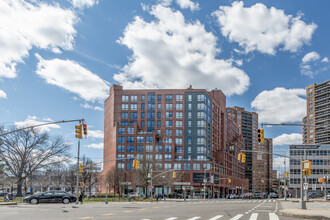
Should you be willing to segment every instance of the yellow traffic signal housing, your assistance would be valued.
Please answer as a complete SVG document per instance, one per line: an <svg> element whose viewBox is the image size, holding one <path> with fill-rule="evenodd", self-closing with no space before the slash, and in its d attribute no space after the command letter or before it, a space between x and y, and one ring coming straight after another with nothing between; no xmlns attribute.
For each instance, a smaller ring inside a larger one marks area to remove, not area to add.
<svg viewBox="0 0 330 220"><path fill-rule="evenodd" d="M312 175L312 170L307 170L307 175L310 176Z"/></svg>
<svg viewBox="0 0 330 220"><path fill-rule="evenodd" d="M242 157L242 153L239 153L238 156L238 161L241 161Z"/></svg>
<svg viewBox="0 0 330 220"><path fill-rule="evenodd" d="M84 171L84 165L83 164L79 164L79 173L83 173Z"/></svg>
<svg viewBox="0 0 330 220"><path fill-rule="evenodd" d="M176 178L176 173L177 172L173 171L173 178Z"/></svg>
<svg viewBox="0 0 330 220"><path fill-rule="evenodd" d="M86 139L87 137L87 125L86 124L82 124L83 129L83 133L85 136Z"/></svg>
<svg viewBox="0 0 330 220"><path fill-rule="evenodd" d="M83 187L81 188L85 187L85 186L84 182L79 182L79 187Z"/></svg>
<svg viewBox="0 0 330 220"><path fill-rule="evenodd" d="M76 129L75 132L76 138L82 139L82 125L80 124L81 125L76 125L75 128Z"/></svg>
<svg viewBox="0 0 330 220"><path fill-rule="evenodd" d="M243 152L242 154L242 158L241 162L244 163L246 162L246 156Z"/></svg>
<svg viewBox="0 0 330 220"><path fill-rule="evenodd" d="M286 171L286 178L289 178L289 173L290 172Z"/></svg>
<svg viewBox="0 0 330 220"><path fill-rule="evenodd" d="M135 167L135 169L140 169L140 161L138 160L136 160Z"/></svg>
<svg viewBox="0 0 330 220"><path fill-rule="evenodd" d="M258 129L258 142L260 143L264 143L264 129L262 128L260 129Z"/></svg>
<svg viewBox="0 0 330 220"><path fill-rule="evenodd" d="M231 179L228 179L228 183L231 183L232 182Z"/></svg>
<svg viewBox="0 0 330 220"><path fill-rule="evenodd" d="M264 180L261 180L262 185L264 182Z"/></svg>
<svg viewBox="0 0 330 220"><path fill-rule="evenodd" d="M133 162L133 169L137 168L136 167L136 159L134 159Z"/></svg>

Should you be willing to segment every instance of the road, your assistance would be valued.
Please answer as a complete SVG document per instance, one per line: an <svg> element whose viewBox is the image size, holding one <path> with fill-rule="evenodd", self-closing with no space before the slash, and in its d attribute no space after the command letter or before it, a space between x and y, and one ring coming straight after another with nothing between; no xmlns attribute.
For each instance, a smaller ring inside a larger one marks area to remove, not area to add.
<svg viewBox="0 0 330 220"><path fill-rule="evenodd" d="M23 204L16 206L4 206L0 207L1 219L11 220L12 219L29 219L33 220L44 219L63 219L67 220L74 219L98 219L133 220L198 220L196 219L205 220L269 220L290 220L294 218L280 216L276 214L277 208L277 201L273 199L257 200L229 200L222 199L218 200L196 200L184 202L182 201L163 201L151 203L132 202L103 204L105 203L88 203L76 205L72 204L67 205L61 204L39 204L37 205Z"/></svg>

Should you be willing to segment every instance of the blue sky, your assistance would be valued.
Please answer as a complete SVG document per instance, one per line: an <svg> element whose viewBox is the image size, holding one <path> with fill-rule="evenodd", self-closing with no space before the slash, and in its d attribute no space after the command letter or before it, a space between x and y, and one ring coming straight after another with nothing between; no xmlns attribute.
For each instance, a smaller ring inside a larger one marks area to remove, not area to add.
<svg viewBox="0 0 330 220"><path fill-rule="evenodd" d="M30 0L1 0L0 8L0 123L6 126L31 124L53 121L84 118L89 126L89 137L81 141L82 145L81 152L96 161L101 161L103 157L103 103L108 94L109 87L114 83L120 83L126 88L185 88L192 84L194 88L221 89L227 96L227 106L240 106L250 111L258 111L260 121L266 123L283 123L300 122L305 113L305 87L313 83L318 83L329 80L330 36L330 16L328 12L330 2L326 0L309 1L305 0L275 1L219 1L214 0L202 1L179 0L145 1L121 0L56 0L52 1ZM266 127L264 136L274 138L274 152L285 153L288 144L301 143L301 127ZM72 158L76 155L77 141L74 137L74 122L44 128L53 134L62 135L68 143L72 143ZM276 165L284 160L275 158Z"/></svg>

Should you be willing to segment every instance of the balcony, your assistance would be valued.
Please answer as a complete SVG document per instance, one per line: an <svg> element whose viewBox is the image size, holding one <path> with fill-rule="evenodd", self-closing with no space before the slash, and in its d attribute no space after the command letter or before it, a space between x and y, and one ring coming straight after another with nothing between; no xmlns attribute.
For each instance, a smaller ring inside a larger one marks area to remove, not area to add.
<svg viewBox="0 0 330 220"><path fill-rule="evenodd" d="M330 95L330 94L323 96L315 99L315 103L320 101L329 99Z"/></svg>

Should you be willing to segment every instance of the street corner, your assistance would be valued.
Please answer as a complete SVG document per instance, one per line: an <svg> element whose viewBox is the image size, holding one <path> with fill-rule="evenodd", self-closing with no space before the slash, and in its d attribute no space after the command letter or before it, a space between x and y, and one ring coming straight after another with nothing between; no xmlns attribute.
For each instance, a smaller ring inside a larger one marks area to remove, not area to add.
<svg viewBox="0 0 330 220"><path fill-rule="evenodd" d="M320 219L329 220L330 218L330 211L325 209L315 210L305 209L307 210L297 209L283 209L278 211L278 214L282 216L298 218L311 219Z"/></svg>

